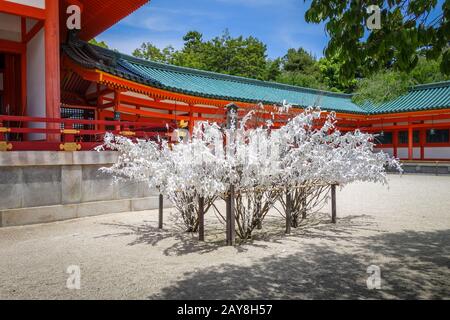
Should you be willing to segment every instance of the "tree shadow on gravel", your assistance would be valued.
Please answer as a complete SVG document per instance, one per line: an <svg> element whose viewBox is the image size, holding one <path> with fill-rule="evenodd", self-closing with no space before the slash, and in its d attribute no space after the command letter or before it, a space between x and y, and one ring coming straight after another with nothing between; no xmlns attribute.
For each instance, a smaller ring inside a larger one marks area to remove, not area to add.
<svg viewBox="0 0 450 320"><path fill-rule="evenodd" d="M140 224L112 223L103 223L101 225L122 229L122 232L112 233L99 236L96 238L120 237L133 236L136 238L128 244L129 246L142 245L147 245L156 246L166 240L170 240L175 243L163 249L163 254L167 256L180 256L194 253L201 254L209 253L225 246L225 231L220 223L214 222L208 225L209 229L206 232L206 241L202 242L198 241L198 235L189 233L174 229L161 229L154 227L155 222L149 221L144 221ZM318 238L335 241L342 240L346 240L352 238L352 232L358 229L372 225L371 217L363 215L353 216L348 216L341 219L337 225L331 224L329 216L325 214L319 214L305 224L296 229L292 229L292 233L287 237L284 232L284 221L279 217L271 217L264 222L263 230L255 230L253 239L244 243L239 244L234 247L237 253L242 253L257 247L262 249L269 246L263 243L281 243L289 239L294 241L298 238Z"/></svg>
<svg viewBox="0 0 450 320"><path fill-rule="evenodd" d="M144 222L138 225L119 223L104 223L101 225L123 229L123 232L112 233L96 237L100 238L134 236L135 238L132 242L128 243L129 246L142 245L147 245L156 246L169 239L173 244L167 247L162 250L163 254L167 256L180 256L195 253L200 254L204 254L212 252L226 245L225 242L221 238L213 237L204 242L198 241L198 235L184 232L164 229L162 230L153 226L155 222ZM237 253L247 252L250 248L247 246L235 246L234 248ZM254 247L261 247L265 248L267 246L260 244L254 244Z"/></svg>
<svg viewBox="0 0 450 320"><path fill-rule="evenodd" d="M373 217L369 215L353 215L344 217L339 219L337 224L331 224L331 216L327 214L319 213L305 222L297 228L292 228L289 236L291 239L300 238L305 238L310 239L319 238L325 240L333 241L352 240L355 236L355 232L363 230L374 231L378 231ZM285 228L285 220L272 218L264 221L263 230L256 230L253 240L258 241L263 241L273 243L280 243L286 239Z"/></svg>
<svg viewBox="0 0 450 320"><path fill-rule="evenodd" d="M247 252L253 248L266 248L269 246L263 243L282 243L289 239L295 241L299 238L306 238L310 239L317 238L332 241L346 240L353 239L352 233L358 229L369 228L373 225L373 220L371 216L363 215L348 216L340 219L337 225L331 224L329 215L325 214L317 214L305 224L296 229L292 229L291 235L287 236L284 232L284 222L281 217L273 216L265 221L262 230L255 230L253 239L237 245L234 248L237 253ZM144 221L140 224L112 223L102 223L102 225L117 228L123 230L122 232L112 233L99 236L97 238L120 237L133 236L136 238L128 244L129 246L142 245L147 245L156 246L165 240L169 240L174 243L162 250L163 254L167 256L180 256L194 253L203 254L209 253L225 246L225 231L220 223L209 221L205 242L198 241L198 235L189 233L174 229L161 229L154 227L155 222L149 221Z"/></svg>
<svg viewBox="0 0 450 320"><path fill-rule="evenodd" d="M354 299L450 299L450 229L432 232L416 232L408 231L397 233L387 233L359 239L358 248L351 253L337 252L330 245L304 244L304 253L294 255L266 257L249 266L226 264L194 272L185 273L184 278L172 286L164 288L158 295L150 296L149 299ZM381 268L382 286L381 290L368 290L366 281L369 276L366 272L369 265L376 265Z"/></svg>

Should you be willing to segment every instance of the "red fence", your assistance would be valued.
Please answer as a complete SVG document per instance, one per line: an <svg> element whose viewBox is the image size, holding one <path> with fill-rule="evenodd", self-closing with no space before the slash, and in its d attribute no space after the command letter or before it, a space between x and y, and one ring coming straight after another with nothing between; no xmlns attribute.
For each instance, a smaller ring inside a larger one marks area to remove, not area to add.
<svg viewBox="0 0 450 320"><path fill-rule="evenodd" d="M103 139L106 132L110 132L116 135L121 135L132 138L136 138L153 139L159 136L164 138L168 136L168 130L162 123L146 122L112 121L98 120L57 119L0 115L0 151L21 151L25 150L36 151L68 151L91 150L103 143Z"/></svg>

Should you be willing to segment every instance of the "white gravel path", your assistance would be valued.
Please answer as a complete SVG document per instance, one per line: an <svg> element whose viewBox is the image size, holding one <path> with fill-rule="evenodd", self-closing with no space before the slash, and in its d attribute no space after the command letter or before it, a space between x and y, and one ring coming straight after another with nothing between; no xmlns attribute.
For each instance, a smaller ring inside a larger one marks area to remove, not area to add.
<svg viewBox="0 0 450 320"><path fill-rule="evenodd" d="M336 226L326 223L307 229L295 230L292 236L283 236L283 218L274 216L268 223L268 228L259 234L253 243L235 247L222 247L222 231L216 229L211 216L207 221L208 242L201 244L187 235L178 234L170 223L164 232L157 230L157 211L116 214L48 224L0 229L0 299L239 299L278 298L291 299L416 299L450 299L450 177L405 175L390 177L390 189L377 185L362 183L354 184L338 192L338 215L340 219ZM81 267L81 290L66 289L66 268L72 264ZM370 264L381 267L382 290L367 290L367 268Z"/></svg>

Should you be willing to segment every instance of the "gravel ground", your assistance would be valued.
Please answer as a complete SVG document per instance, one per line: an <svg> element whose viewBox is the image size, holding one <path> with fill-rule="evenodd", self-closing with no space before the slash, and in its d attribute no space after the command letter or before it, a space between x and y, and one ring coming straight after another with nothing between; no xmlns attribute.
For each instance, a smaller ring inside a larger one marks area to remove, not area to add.
<svg viewBox="0 0 450 320"><path fill-rule="evenodd" d="M323 209L324 214L319 216L320 224L295 230L291 236L283 235L283 217L272 215L253 243L232 247L223 247L223 231L210 212L207 222L207 242L200 244L190 236L178 233L172 223L168 223L164 232L157 229L157 211L123 213L41 225L0 229L0 299L7 299L297 299L450 299L450 177L422 176L390 176L390 188L366 183L353 184L338 192L338 225L331 225L325 215L329 210L328 206ZM66 288L67 268L73 264L81 267L81 290L70 290ZM368 290L366 283L369 265L377 265L381 271L381 290Z"/></svg>

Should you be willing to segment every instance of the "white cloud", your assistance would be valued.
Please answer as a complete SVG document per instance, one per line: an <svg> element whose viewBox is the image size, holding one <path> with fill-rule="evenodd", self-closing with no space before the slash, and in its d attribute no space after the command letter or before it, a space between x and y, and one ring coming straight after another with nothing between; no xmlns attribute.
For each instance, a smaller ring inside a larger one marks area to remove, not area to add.
<svg viewBox="0 0 450 320"><path fill-rule="evenodd" d="M188 30L191 25L201 20L205 23L212 20L219 20L224 17L217 11L207 11L187 9L167 8L152 6L147 6L119 23L136 28L146 29L155 32L179 32Z"/></svg>

